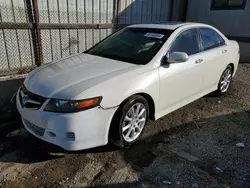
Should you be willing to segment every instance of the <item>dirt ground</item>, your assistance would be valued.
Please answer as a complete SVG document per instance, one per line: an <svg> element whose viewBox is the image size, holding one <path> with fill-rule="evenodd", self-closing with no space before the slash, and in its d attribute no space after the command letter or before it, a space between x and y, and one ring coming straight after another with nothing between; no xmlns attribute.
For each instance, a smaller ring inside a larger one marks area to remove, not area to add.
<svg viewBox="0 0 250 188"><path fill-rule="evenodd" d="M0 187L75 187L109 187L113 188L128 187L164 187L177 188L181 187L196 188L200 187L245 188L250 187L250 64L240 64L239 69L228 94L220 98L211 96L204 97L154 122L150 121L140 142L128 150L120 150L110 145L103 147L82 151L69 153L57 147L39 140L27 133L23 128L19 128L9 133L1 131L0 136ZM9 131L8 127L20 127L19 118L11 116L11 111L0 115L0 121ZM242 149L235 145L241 142L246 146Z"/></svg>

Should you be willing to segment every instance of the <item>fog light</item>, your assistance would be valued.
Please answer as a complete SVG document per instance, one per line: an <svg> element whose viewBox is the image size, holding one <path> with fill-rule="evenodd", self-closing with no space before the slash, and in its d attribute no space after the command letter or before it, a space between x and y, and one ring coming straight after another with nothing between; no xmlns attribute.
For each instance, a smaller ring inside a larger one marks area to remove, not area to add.
<svg viewBox="0 0 250 188"><path fill-rule="evenodd" d="M67 132L66 139L67 137L67 140L71 141L75 141L75 133L73 132Z"/></svg>
<svg viewBox="0 0 250 188"><path fill-rule="evenodd" d="M54 133L49 131L49 135L52 137L56 137L56 134Z"/></svg>

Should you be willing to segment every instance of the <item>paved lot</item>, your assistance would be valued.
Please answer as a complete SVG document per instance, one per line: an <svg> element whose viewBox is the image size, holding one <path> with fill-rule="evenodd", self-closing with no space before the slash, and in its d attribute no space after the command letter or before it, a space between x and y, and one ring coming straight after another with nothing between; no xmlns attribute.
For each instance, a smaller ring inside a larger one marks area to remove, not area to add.
<svg viewBox="0 0 250 188"><path fill-rule="evenodd" d="M68 153L54 146L38 140L20 128L8 134L0 134L0 187L109 187L113 188L124 187L209 187L250 187L250 68L250 64L241 64L228 94L222 98L207 96L168 115L155 122L149 123L140 142L127 150L119 150L113 146L109 146L78 152ZM18 127L20 124L18 118L8 117L8 113L0 116L2 125ZM236 143L244 142L245 148L237 148Z"/></svg>

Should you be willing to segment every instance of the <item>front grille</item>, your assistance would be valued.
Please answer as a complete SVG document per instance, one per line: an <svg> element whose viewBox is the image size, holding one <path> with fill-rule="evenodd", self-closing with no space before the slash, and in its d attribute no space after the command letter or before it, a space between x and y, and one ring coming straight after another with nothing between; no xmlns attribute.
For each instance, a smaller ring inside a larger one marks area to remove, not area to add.
<svg viewBox="0 0 250 188"><path fill-rule="evenodd" d="M37 135L39 136L43 136L45 131L45 129L43 128L41 128L33 124L27 120L23 119L24 123L28 129L29 129Z"/></svg>
<svg viewBox="0 0 250 188"><path fill-rule="evenodd" d="M37 109L36 110L40 108L46 100L47 99L43 97L30 92L26 89L24 85L22 86L21 86L19 94L20 104L21 102L22 107L33 109Z"/></svg>

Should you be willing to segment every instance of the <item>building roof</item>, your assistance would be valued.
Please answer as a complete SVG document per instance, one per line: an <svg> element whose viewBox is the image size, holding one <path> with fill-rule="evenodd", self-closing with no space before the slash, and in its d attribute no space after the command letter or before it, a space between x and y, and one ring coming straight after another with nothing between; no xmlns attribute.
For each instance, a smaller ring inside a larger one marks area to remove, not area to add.
<svg viewBox="0 0 250 188"><path fill-rule="evenodd" d="M201 25L201 24L186 22L165 22L167 23L157 24L138 24L129 26L129 27L140 28L150 28L163 29L174 30L182 26L191 25ZM204 25L203 23L202 25Z"/></svg>

